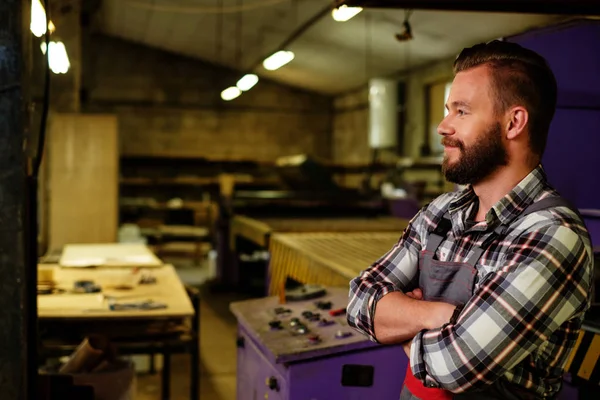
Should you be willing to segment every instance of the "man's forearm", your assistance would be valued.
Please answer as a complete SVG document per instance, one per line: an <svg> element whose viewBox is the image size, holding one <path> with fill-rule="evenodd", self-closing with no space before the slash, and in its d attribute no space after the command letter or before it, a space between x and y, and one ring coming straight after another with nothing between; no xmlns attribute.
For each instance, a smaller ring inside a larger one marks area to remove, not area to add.
<svg viewBox="0 0 600 400"><path fill-rule="evenodd" d="M450 320L455 307L450 304L439 302L431 302L413 299L400 292L392 292L381 298L376 305L374 323L375 336L380 343L387 344L401 343L411 339L419 332L424 329L434 329L439 327Z"/></svg>

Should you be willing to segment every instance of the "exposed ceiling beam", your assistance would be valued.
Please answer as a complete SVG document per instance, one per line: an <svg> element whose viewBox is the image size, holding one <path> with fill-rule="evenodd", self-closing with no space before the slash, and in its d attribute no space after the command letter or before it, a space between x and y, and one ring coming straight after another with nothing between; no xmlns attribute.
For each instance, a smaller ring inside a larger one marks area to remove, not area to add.
<svg viewBox="0 0 600 400"><path fill-rule="evenodd" d="M415 9L458 11L497 12L514 13L555 14L584 15L600 15L600 2L595 0L480 0L337 0L336 5L360 6L364 8Z"/></svg>

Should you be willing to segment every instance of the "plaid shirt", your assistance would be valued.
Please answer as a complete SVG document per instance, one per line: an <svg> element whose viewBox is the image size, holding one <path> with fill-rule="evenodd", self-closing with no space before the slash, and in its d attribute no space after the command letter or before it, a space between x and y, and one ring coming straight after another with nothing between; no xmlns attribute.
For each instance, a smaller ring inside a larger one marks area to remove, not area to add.
<svg viewBox="0 0 600 400"><path fill-rule="evenodd" d="M436 252L436 259L443 261L464 262L472 253L473 248L487 240L499 223L509 226L506 236L493 239L476 265L477 277L474 293L460 314L455 324L449 323L438 329L420 331L411 343L410 367L414 375L428 387L442 388L456 393L481 389L500 378L541 396L551 396L559 390L565 365L577 338L585 311L590 307L592 284L592 251L588 233L580 218L571 210L561 207L536 212L519 219L519 214L534 201L557 194L548 184L542 167L538 166L486 214L485 221L474 224L465 223L475 216L479 199L471 188L440 196L415 216L396 245L370 267L350 282L348 323L375 341L373 320L376 302L390 291L412 291L418 279L418 255L426 246L429 231L434 228L448 209L453 227Z"/></svg>

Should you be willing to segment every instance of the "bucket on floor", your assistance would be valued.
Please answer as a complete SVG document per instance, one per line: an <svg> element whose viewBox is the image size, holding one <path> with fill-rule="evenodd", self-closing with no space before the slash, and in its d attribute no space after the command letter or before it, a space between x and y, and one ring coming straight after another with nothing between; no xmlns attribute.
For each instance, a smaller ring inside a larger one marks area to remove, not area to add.
<svg viewBox="0 0 600 400"><path fill-rule="evenodd" d="M48 375L68 375L72 377L74 385L81 386L91 386L94 390L94 396L95 400L134 400L136 392L136 382L135 367L131 361L124 360L120 360L106 366L97 372L93 372L66 374L58 374L58 368L44 368L39 372Z"/></svg>

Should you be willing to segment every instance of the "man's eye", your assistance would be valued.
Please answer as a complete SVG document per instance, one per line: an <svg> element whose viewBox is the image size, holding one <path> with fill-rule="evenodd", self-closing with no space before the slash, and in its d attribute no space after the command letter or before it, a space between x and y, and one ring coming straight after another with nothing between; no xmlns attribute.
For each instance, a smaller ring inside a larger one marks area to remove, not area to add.
<svg viewBox="0 0 600 400"><path fill-rule="evenodd" d="M465 112L464 111L459 109L457 112L459 116L461 116L465 115Z"/></svg>

